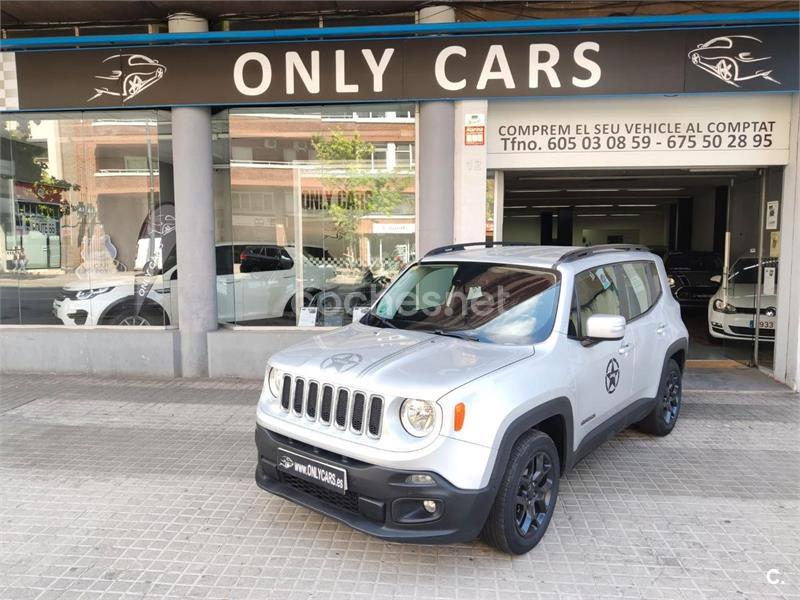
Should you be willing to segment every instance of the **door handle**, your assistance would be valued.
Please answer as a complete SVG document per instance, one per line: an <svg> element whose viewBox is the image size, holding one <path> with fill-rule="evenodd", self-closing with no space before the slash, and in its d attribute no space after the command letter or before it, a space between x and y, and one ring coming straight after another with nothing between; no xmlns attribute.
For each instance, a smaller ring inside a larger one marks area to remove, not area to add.
<svg viewBox="0 0 800 600"><path fill-rule="evenodd" d="M626 343L619 347L618 352L621 355L625 355L629 353L632 348L632 344Z"/></svg>
<svg viewBox="0 0 800 600"><path fill-rule="evenodd" d="M665 335L667 326L664 322L657 327L656 332L659 335Z"/></svg>

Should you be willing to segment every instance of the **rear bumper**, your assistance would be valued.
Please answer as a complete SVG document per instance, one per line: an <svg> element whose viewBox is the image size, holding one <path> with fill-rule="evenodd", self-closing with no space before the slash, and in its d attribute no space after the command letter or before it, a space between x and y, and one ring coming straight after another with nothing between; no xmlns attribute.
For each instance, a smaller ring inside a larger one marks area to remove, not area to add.
<svg viewBox="0 0 800 600"><path fill-rule="evenodd" d="M255 436L258 453L258 463L255 476L256 483L265 490L344 523L362 532L394 542L434 543L467 542L477 537L485 521L494 498L494 491L489 487L479 490L465 490L457 488L435 472L413 471L430 475L436 482L432 485L407 484L404 479L412 472L384 468L330 453L257 426ZM276 465L278 447L347 469L348 490L345 495L336 494L317 485L297 479L278 470ZM441 510L432 518L422 510L409 511L426 499L438 500Z"/></svg>

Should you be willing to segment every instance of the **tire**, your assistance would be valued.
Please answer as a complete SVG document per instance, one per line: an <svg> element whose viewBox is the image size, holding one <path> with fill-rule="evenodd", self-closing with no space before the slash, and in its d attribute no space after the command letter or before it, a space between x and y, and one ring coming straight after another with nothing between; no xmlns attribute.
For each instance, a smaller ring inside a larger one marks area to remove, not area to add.
<svg viewBox="0 0 800 600"><path fill-rule="evenodd" d="M674 359L670 359L667 363L658 392L657 403L653 410L636 426L643 432L658 436L667 436L673 429L679 416L682 402L682 373L679 365Z"/></svg>
<svg viewBox="0 0 800 600"><path fill-rule="evenodd" d="M526 553L535 547L543 537L551 520L558 496L560 467L559 456L554 442L548 435L536 430L530 430L523 434L514 445L496 497L480 536L485 542L503 552L518 555ZM530 477L532 471L542 475Z"/></svg>

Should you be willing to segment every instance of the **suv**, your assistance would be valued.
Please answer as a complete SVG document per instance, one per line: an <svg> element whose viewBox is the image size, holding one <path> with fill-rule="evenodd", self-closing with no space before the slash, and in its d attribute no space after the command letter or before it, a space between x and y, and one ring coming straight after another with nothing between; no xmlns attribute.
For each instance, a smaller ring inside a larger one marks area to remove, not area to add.
<svg viewBox="0 0 800 600"><path fill-rule="evenodd" d="M178 323L177 303L170 298L177 298L178 274L174 247L152 280L152 286L142 286L146 279L143 273L130 272L118 273L105 277L96 276L87 280L77 280L66 285L53 301L52 313L66 325L106 325L165 326ZM233 258L238 256L235 245L219 243L216 247L216 280L218 316L222 322L245 321L276 318L295 313L295 248L275 246L284 258L267 269L246 272L238 269ZM326 270L304 257L304 288L309 299L325 287ZM145 298L137 303L137 292L145 294Z"/></svg>
<svg viewBox="0 0 800 600"><path fill-rule="evenodd" d="M660 258L637 246L543 247L479 243L454 245L434 250L402 272L358 323L291 346L270 358L257 411L256 442L258 453L256 481L261 488L344 522L361 531L389 540L425 543L467 541L478 535L501 551L520 555L532 549L544 535L556 504L560 477L599 444L631 424L658 436L669 434L681 409L681 380L689 340Z"/></svg>

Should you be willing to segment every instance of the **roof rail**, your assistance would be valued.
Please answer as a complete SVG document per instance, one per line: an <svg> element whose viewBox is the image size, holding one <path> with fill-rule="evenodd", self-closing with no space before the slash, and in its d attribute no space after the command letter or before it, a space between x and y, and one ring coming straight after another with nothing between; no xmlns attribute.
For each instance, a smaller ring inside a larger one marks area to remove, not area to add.
<svg viewBox="0 0 800 600"><path fill-rule="evenodd" d="M536 244L521 242L502 242L486 241L484 242L477 242L463 243L447 245L435 248L427 252L424 256L425 257L448 253L463 250L469 247L480 247L491 248L495 246L535 246Z"/></svg>
<svg viewBox="0 0 800 600"><path fill-rule="evenodd" d="M590 246L572 250L563 255L555 264L568 263L587 257L607 252L620 251L631 251L652 252L649 248L643 245L627 244L606 244L602 245Z"/></svg>

